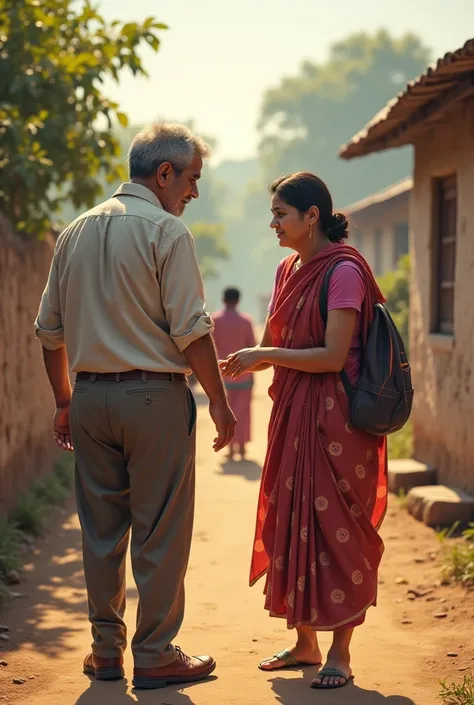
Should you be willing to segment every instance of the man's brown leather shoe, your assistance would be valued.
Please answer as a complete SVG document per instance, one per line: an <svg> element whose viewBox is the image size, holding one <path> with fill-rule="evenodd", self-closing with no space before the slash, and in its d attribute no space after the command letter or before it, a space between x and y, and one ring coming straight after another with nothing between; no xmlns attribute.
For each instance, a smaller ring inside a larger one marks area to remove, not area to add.
<svg viewBox="0 0 474 705"><path fill-rule="evenodd" d="M125 675L123 667L123 657L113 658L104 658L96 656L91 653L85 657L83 670L84 674L94 677L98 680L118 680L124 678Z"/></svg>
<svg viewBox="0 0 474 705"><path fill-rule="evenodd" d="M177 656L176 660L169 665L153 668L135 668L134 673L133 686L137 689L154 689L163 688L169 685L183 683L196 682L206 679L215 669L216 663L212 657L205 655L188 657L179 647L175 647Z"/></svg>

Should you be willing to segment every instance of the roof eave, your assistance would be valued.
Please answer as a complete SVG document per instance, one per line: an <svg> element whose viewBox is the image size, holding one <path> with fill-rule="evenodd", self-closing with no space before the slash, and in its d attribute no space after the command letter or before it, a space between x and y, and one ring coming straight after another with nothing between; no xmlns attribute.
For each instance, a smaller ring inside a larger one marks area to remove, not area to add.
<svg viewBox="0 0 474 705"><path fill-rule="evenodd" d="M458 102L474 95L474 71L449 90L441 92L438 98L419 108L409 115L407 119L398 121L395 126L390 129L390 123L396 120L387 120L388 124L383 121L373 124L340 149L339 156L346 160L393 148L411 144L418 135L430 127L432 123L437 122Z"/></svg>
<svg viewBox="0 0 474 705"><path fill-rule="evenodd" d="M404 198L409 198L413 185L413 177L406 177L406 178L386 188L347 206L342 209L342 212L349 216L367 214L376 208L389 206L391 203L398 202Z"/></svg>

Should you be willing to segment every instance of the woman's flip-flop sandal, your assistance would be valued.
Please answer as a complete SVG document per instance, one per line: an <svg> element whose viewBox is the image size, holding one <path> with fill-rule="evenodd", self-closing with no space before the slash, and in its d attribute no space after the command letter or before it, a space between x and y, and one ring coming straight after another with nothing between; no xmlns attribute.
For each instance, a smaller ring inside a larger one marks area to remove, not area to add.
<svg viewBox="0 0 474 705"><path fill-rule="evenodd" d="M290 651L284 650L270 658L274 658L284 662L284 664L270 668L263 668L262 664L270 662L268 658L264 660L258 666L260 670L265 671L270 671L283 670L288 668L316 666L321 665L307 662L298 661Z"/></svg>
<svg viewBox="0 0 474 705"><path fill-rule="evenodd" d="M322 680L326 678L336 677L340 679L344 679L344 683L330 684L317 683L313 682L310 686L315 689L334 689L344 687L348 684L348 682L354 679L353 675L348 676L347 674L340 670L335 668L328 667L324 668L318 673L317 678Z"/></svg>

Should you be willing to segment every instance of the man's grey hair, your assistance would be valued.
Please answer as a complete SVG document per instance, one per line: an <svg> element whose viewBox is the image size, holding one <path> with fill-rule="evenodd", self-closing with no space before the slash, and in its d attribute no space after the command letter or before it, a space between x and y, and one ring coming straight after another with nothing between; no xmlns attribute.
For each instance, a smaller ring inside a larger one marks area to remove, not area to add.
<svg viewBox="0 0 474 705"><path fill-rule="evenodd" d="M131 144L128 156L129 172L131 178L139 177L144 178L152 176L162 163L169 162L178 173L182 171L190 165L196 153L200 154L203 159L211 156L211 148L202 138L192 133L189 128L181 124L165 122L159 122L146 127L137 134Z"/></svg>

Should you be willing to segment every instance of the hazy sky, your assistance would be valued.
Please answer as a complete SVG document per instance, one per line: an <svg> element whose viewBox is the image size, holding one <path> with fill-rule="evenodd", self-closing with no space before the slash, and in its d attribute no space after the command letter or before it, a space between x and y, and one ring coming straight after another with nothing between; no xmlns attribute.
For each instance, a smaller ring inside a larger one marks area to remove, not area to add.
<svg viewBox="0 0 474 705"><path fill-rule="evenodd" d="M294 74L304 59L324 61L330 44L353 32L372 31L383 27L398 35L408 31L416 32L433 51L436 58L459 47L474 34L474 2L469 0L396 0L393 4L379 0L330 0L324 3L311 0L170 0L98 0L99 7L107 17L126 21L141 20L151 15L170 26L169 30L162 33L162 45L157 55L146 49L143 55L150 79L137 79L125 74L119 85L106 86L108 94L119 102L133 122L144 122L159 117L181 120L194 119L197 129L216 137L219 143L216 155L219 161L226 158L244 159L255 154L258 137L256 127L262 95L265 89L277 83L282 76Z"/></svg>

